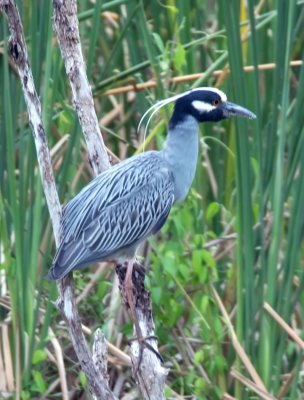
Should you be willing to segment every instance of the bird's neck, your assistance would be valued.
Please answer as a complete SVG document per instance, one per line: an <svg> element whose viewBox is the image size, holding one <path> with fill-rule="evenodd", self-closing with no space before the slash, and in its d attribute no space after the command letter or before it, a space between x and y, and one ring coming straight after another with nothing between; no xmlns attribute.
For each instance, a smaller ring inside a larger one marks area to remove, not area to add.
<svg viewBox="0 0 304 400"><path fill-rule="evenodd" d="M187 116L180 122L172 127L172 124L168 125L170 126L166 142L162 151L164 158L171 168L175 179L175 201L182 201L188 193L194 178L196 169L198 154L199 132L199 125L195 118L191 116Z"/></svg>

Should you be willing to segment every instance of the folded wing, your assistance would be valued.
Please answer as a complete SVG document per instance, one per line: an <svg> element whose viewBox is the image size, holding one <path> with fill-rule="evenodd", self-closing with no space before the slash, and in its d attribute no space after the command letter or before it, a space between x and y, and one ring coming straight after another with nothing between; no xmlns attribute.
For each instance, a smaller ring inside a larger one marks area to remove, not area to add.
<svg viewBox="0 0 304 400"><path fill-rule="evenodd" d="M157 232L165 222L171 208L174 198L174 183L172 174L166 166L157 152L149 152L121 163L98 176L64 207L62 221L62 241L55 256L53 264L48 275L50 279L60 279L73 269L78 268L99 260L114 259L117 255L133 253L137 245L148 236Z"/></svg>

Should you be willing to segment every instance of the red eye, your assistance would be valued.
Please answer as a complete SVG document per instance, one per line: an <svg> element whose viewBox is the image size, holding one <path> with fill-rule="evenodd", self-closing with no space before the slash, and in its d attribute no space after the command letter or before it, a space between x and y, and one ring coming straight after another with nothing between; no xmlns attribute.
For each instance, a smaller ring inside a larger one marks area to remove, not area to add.
<svg viewBox="0 0 304 400"><path fill-rule="evenodd" d="M211 103L215 106L216 106L220 104L220 100L216 99L218 100L215 100Z"/></svg>

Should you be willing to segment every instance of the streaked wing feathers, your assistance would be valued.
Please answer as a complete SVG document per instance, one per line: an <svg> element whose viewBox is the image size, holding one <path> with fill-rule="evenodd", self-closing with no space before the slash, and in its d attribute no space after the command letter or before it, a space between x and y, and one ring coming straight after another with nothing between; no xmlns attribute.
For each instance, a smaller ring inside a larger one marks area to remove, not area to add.
<svg viewBox="0 0 304 400"><path fill-rule="evenodd" d="M51 277L57 279L58 275L63 276L70 270L98 260L109 258L117 253L129 248L134 248L151 233L156 233L165 222L174 200L174 183L172 174L163 161L158 152L148 152L117 165L97 177L64 207L62 223L62 234L63 240L55 256Z"/></svg>

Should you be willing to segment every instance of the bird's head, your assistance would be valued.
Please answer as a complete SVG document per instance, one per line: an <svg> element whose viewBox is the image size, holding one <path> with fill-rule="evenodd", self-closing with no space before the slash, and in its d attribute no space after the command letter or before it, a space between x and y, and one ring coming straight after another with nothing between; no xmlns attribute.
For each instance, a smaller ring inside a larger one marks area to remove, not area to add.
<svg viewBox="0 0 304 400"><path fill-rule="evenodd" d="M250 118L256 118L255 114L245 108L233 103L227 101L227 95L219 89L206 87L193 89L179 96L176 100L173 114L169 125L174 126L181 122L189 115L193 116L198 122L216 122L235 116Z"/></svg>
<svg viewBox="0 0 304 400"><path fill-rule="evenodd" d="M170 128L173 128L184 120L189 115L195 118L199 122L216 122L235 116L243 117L252 119L256 118L255 114L245 108L233 103L227 101L227 97L224 92L216 88L206 87L199 87L165 99L158 102L148 109L141 119L138 129L148 114L150 114L147 122L145 134L149 123L156 112L169 103L175 103L174 110L170 122Z"/></svg>

